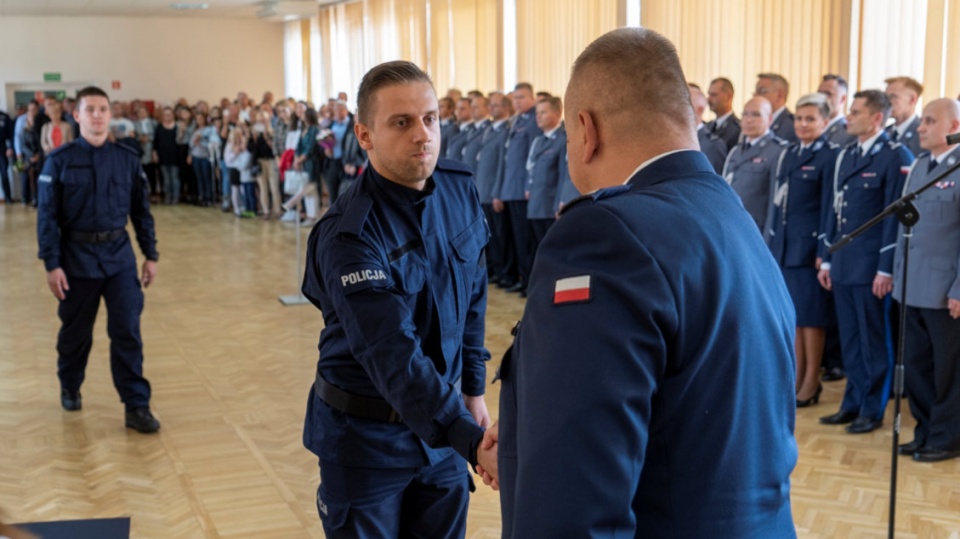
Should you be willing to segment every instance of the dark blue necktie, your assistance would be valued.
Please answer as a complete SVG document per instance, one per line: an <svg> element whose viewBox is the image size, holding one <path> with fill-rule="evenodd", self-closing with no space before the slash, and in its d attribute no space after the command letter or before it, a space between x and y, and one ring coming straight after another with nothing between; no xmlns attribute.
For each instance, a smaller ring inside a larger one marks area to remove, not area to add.
<svg viewBox="0 0 960 539"><path fill-rule="evenodd" d="M928 166L928 174L932 172L936 167L938 163L935 159L931 158L929 161Z"/></svg>

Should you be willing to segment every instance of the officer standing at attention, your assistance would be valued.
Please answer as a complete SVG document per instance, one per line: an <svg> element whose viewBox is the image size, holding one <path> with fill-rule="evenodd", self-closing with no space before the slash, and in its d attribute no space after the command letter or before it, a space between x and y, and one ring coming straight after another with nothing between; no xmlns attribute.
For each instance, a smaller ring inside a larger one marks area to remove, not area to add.
<svg viewBox="0 0 960 539"><path fill-rule="evenodd" d="M459 130L454 113L456 103L451 97L444 97L439 100L439 105L441 137L440 155L446 155L446 149L447 145L452 138Z"/></svg>
<svg viewBox="0 0 960 539"><path fill-rule="evenodd" d="M830 102L832 111L825 133L829 142L836 144L842 148L857 140L855 136L847 132L846 112L848 93L848 85L846 80L841 76L833 74L825 74L818 88L818 92L826 96Z"/></svg>
<svg viewBox="0 0 960 539"><path fill-rule="evenodd" d="M352 189L333 205L314 228L309 238L303 292L323 313L316 378L308 400L303 442L319 459L321 483L315 499L327 538L464 538L470 479L464 462L492 464L495 454L477 451L489 418L483 398L488 353L483 346L487 282L483 253L489 235L469 168L455 161L437 160L440 132L437 97L429 76L412 63L400 61L381 64L368 71L359 85L356 136L371 161Z"/></svg>
<svg viewBox="0 0 960 539"><path fill-rule="evenodd" d="M888 352L884 319L884 300L893 288L892 274L898 222L889 218L835 253L828 253L827 247L866 222L899 197L913 156L907 148L890 140L882 128L890 112L890 102L880 90L865 90L856 93L848 118L848 131L858 137L858 142L844 149L838 157L833 182L834 200L827 215L824 240L819 253L822 262L818 276L821 285L834 293L842 352L847 381L843 400L837 413L819 418L821 423L833 425L847 424L846 431L852 434L868 433L880 427L888 398L893 359Z"/></svg>
<svg viewBox="0 0 960 539"><path fill-rule="evenodd" d="M499 283L509 292L523 292L526 287L526 278L523 261L533 255L529 252L529 228L527 222L527 203L525 192L528 179L527 162L532 141L543 132L537 126L535 108L534 89L529 83L521 82L516 85L513 94L514 107L516 115L508 133L504 158L498 174L498 185L493 203L494 211L505 212L510 234L507 243L513 247L518 264L519 275L513 275Z"/></svg>
<svg viewBox="0 0 960 539"><path fill-rule="evenodd" d="M739 141L741 132L740 121L733 111L734 86L729 79L721 77L713 80L708 89L707 101L712 112L716 115L716 119L706 124L706 129L724 140L728 149L733 148Z"/></svg>
<svg viewBox="0 0 960 539"><path fill-rule="evenodd" d="M464 147L473 134L474 123L472 117L472 111L471 98L466 97L460 99L457 103L455 111L458 122L458 131L447 141L445 152L443 156L449 159L462 162L462 153Z"/></svg>
<svg viewBox="0 0 960 539"><path fill-rule="evenodd" d="M787 143L774 135L769 129L771 109L770 103L765 99L756 96L745 103L742 124L743 141L730 151L723 169L723 176L741 198L743 205L756 223L760 231L764 230L773 195L772 187L776 181L776 170L782 152Z"/></svg>
<svg viewBox="0 0 960 539"><path fill-rule="evenodd" d="M710 162L714 167L717 173L721 174L728 151L728 147L722 138L705 127L702 121L702 117L708 102L697 84L688 84L695 116L697 135L700 149L707 157Z"/></svg>
<svg viewBox="0 0 960 539"><path fill-rule="evenodd" d="M482 209L491 229L491 235L486 251L489 282L498 282L517 274L515 254L512 248L508 250L503 240L504 233L503 214L493 211L493 201L498 169L503 159L511 107L510 99L501 93L492 93L489 98L489 108L492 123L486 128L482 136L475 163L467 163L476 171L474 176Z"/></svg>
<svg viewBox="0 0 960 539"><path fill-rule="evenodd" d="M499 474L486 470L485 481L500 480L504 538L609 537L745 539L795 539L788 480L797 458L794 428L793 307L777 267L736 196L698 150L693 112L675 47L662 36L643 28L620 28L598 38L575 60L565 97L570 175L583 197L569 202L541 245L529 285L526 309L510 355L503 361L499 437ZM497 430L489 429L483 446L493 444Z"/></svg>
<svg viewBox="0 0 960 539"><path fill-rule="evenodd" d="M920 124L920 119L916 112L916 108L919 98L923 92L923 86L913 78L902 76L885 79L886 87L885 92L891 104L892 110L890 115L895 122L886 129L888 135L892 141L901 143L915 156L922 152L917 131Z"/></svg>
<svg viewBox="0 0 960 539"><path fill-rule="evenodd" d="M905 378L911 411L917 422L913 441L900 446L899 452L922 462L934 462L960 457L960 195L960 172L955 171L914 200L921 218L911 231L907 300L903 302L902 269L904 255L902 227L899 234L894 269L894 297L906 307L905 352ZM934 100L925 107L918 135L921 147L927 151L918 158L907 179L904 193L920 188L960 160L960 147L946 143L946 136L960 131L960 103L951 98Z"/></svg>
<svg viewBox="0 0 960 539"><path fill-rule="evenodd" d="M472 170L476 170L475 166L477 158L477 154L482 144L484 134L490 125L490 115L487 98L481 95L471 99L471 107L473 122L472 132L465 140L459 160L464 164L468 165ZM492 178L491 185L496 178Z"/></svg>
<svg viewBox="0 0 960 539"><path fill-rule="evenodd" d="M827 96L817 93L804 96L796 103L795 126L799 140L782 153L778 169L773 201L764 236L781 270L795 307L797 320L796 352L797 362L797 407L805 407L817 403L822 389L820 382L820 368L824 351L825 327L835 322L834 310L829 293L818 284L816 258L826 212L832 202L834 165L839 148L829 142L825 130L831 110Z"/></svg>
<svg viewBox="0 0 960 539"><path fill-rule="evenodd" d="M140 286L147 287L155 280L158 260L153 218L150 212L148 184L137 153L129 148L109 141L110 104L107 95L100 88L88 87L78 91L76 117L82 137L48 154L38 180L38 227L39 257L44 261L49 288L60 301L58 311L62 324L57 341L58 363L62 407L69 412L82 408L80 390L93 340L92 332L101 297L105 300L108 319L107 328L110 339L110 364L114 384L126 408L125 425L141 433L155 433L161 426L148 409L152 389L142 373L143 358L140 319L145 299ZM128 218L132 222L140 248L146 258L141 279L137 278L136 260L125 228Z"/></svg>
<svg viewBox="0 0 960 539"><path fill-rule="evenodd" d="M535 138L531 146L527 164L528 180L526 189L529 236L528 258L523 262L527 267L521 271L525 275L529 275L534 262L536 252L545 235L557 218L557 195L561 178L561 168L566 160L566 132L562 123L562 100L558 97L550 95L536 104L537 127L544 133ZM521 297L526 297L525 291L520 291Z"/></svg>
<svg viewBox="0 0 960 539"><path fill-rule="evenodd" d="M789 143L797 142L794 126L794 114L786 107L789 91L789 83L783 76L775 73L760 73L758 77L754 96L766 98L770 103L772 108L771 131L778 137Z"/></svg>

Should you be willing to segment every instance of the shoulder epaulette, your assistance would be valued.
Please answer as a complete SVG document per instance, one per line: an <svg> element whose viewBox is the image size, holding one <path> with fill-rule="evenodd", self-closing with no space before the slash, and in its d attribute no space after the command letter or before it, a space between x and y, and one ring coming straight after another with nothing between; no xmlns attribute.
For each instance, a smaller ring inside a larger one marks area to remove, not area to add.
<svg viewBox="0 0 960 539"><path fill-rule="evenodd" d="M592 194L587 195L582 195L575 198L568 202L560 209L559 213L561 216L565 214L569 211L575 206L581 205L586 201L594 201Z"/></svg>
<svg viewBox="0 0 960 539"><path fill-rule="evenodd" d="M71 148L75 147L77 141L71 141L71 142L64 144L47 154L47 157L53 157L58 155L67 151Z"/></svg>
<svg viewBox="0 0 960 539"><path fill-rule="evenodd" d="M896 149L902 146L902 143L889 140L890 141L887 141L888 146L892 149Z"/></svg>
<svg viewBox="0 0 960 539"><path fill-rule="evenodd" d="M444 158L442 159L438 159L436 167L438 169L447 172L452 172L469 175L473 175L472 169L459 161Z"/></svg>
<svg viewBox="0 0 960 539"><path fill-rule="evenodd" d="M114 146L118 147L130 153L134 156L139 160L140 156L139 152L131 146L125 145L127 144L114 143Z"/></svg>
<svg viewBox="0 0 960 539"><path fill-rule="evenodd" d="M373 204L373 200L368 196L361 194L354 198L349 202L341 215L337 229L337 234L347 234L355 236L360 235L366 222L368 214Z"/></svg>

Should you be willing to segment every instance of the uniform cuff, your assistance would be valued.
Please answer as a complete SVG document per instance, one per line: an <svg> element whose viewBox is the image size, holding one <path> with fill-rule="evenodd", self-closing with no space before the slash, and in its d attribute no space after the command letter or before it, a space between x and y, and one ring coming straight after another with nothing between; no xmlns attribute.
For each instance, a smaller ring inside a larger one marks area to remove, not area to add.
<svg viewBox="0 0 960 539"><path fill-rule="evenodd" d="M822 262L819 269L822 270L830 270L831 268L831 263L829 262Z"/></svg>
<svg viewBox="0 0 960 539"><path fill-rule="evenodd" d="M47 272L52 271L61 267L60 263L58 258L51 258L49 259L45 259L44 262L45 268Z"/></svg>
<svg viewBox="0 0 960 539"><path fill-rule="evenodd" d="M477 463L477 448L483 437L484 432L483 429L467 416L461 416L447 429L447 438L450 445L454 450L469 462L472 467L476 467Z"/></svg>

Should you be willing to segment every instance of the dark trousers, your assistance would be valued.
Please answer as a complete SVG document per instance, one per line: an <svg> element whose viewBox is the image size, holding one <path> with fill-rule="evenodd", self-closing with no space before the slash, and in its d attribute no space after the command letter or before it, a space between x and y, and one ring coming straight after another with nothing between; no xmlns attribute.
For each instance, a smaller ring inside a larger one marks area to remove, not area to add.
<svg viewBox="0 0 960 539"><path fill-rule="evenodd" d="M536 254L540 244L543 240L552 224L556 221L552 219L528 219L528 223L530 236L529 238L530 244L529 249L531 253L529 260L530 266L526 271L527 276L531 273Z"/></svg>
<svg viewBox="0 0 960 539"><path fill-rule="evenodd" d="M960 448L960 319L952 319L947 309L926 309L907 306L905 326L905 380L910 399L909 404L911 412L917 422L915 429L915 438L934 448L952 450Z"/></svg>
<svg viewBox="0 0 960 539"><path fill-rule="evenodd" d="M490 238L486 250L486 256L488 271L488 276L500 280L503 276L506 257L504 251L504 244L502 240L503 234L503 213L498 213L493 210L492 203L483 203L481 206L486 220L490 229ZM513 253L511 251L509 259L512 263L513 258Z"/></svg>
<svg viewBox="0 0 960 539"><path fill-rule="evenodd" d="M13 201L13 194L11 190L11 185L8 174L8 167L9 165L8 160L5 154L5 148L0 147L0 186L2 188L5 199L8 203Z"/></svg>
<svg viewBox="0 0 960 539"><path fill-rule="evenodd" d="M335 202L339 195L341 181L344 174L342 159L329 158L325 162L323 177L328 193L330 206Z"/></svg>
<svg viewBox="0 0 960 539"><path fill-rule="evenodd" d="M317 506L326 538L333 539L426 538L449 539L464 538L469 494L469 479L463 458L452 456L439 463L419 468L375 469L346 467L326 462L320 462L321 483L317 493Z"/></svg>
<svg viewBox="0 0 960 539"><path fill-rule="evenodd" d="M107 312L107 332L110 339L110 364L113 381L122 401L129 408L149 406L150 384L142 375L142 341L140 333L140 320L144 299L135 267L103 279L86 279L68 276L69 289L64 300L60 302L58 314L62 324L57 341L58 363L58 374L62 388L71 391L78 391L84 380L86 367L93 342L93 329L101 297L103 297Z"/></svg>
<svg viewBox="0 0 960 539"><path fill-rule="evenodd" d="M198 183L199 201L203 203L213 203L213 172L211 160L206 158L192 157L192 163L193 169Z"/></svg>
<svg viewBox="0 0 960 539"><path fill-rule="evenodd" d="M860 417L875 421L882 418L887 403L892 369L892 358L888 351L885 323L884 301L875 297L872 292L872 285L840 285L834 284L834 293L843 358L847 379L841 410L858 413Z"/></svg>
<svg viewBox="0 0 960 539"><path fill-rule="evenodd" d="M527 200L521 200L519 201L508 201L504 203L507 209L512 235L515 256L517 261L517 266L520 281L526 285L529 280L529 270L532 265L532 253L530 252L529 235L529 226L527 222Z"/></svg>
<svg viewBox="0 0 960 539"><path fill-rule="evenodd" d="M825 337L822 366L826 369L843 368L843 363L838 326L836 320L832 320L825 328ZM834 297L832 293L827 295L828 299L828 308L835 312Z"/></svg>
<svg viewBox="0 0 960 539"><path fill-rule="evenodd" d="M519 277L519 269L518 269L512 224L510 217L510 207L504 202L503 211L498 213L494 212L491 234L499 237L500 248L502 256L496 276L499 281L505 285L511 285L517 281Z"/></svg>

